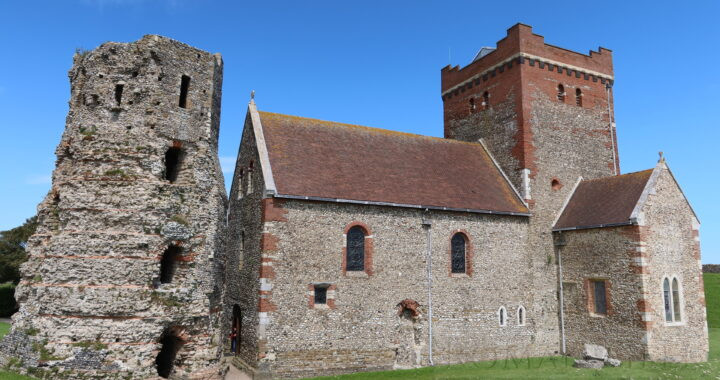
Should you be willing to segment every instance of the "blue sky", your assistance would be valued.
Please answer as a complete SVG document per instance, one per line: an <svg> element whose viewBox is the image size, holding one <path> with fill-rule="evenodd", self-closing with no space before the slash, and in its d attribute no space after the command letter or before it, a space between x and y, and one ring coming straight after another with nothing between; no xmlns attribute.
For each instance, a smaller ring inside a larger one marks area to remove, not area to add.
<svg viewBox="0 0 720 380"><path fill-rule="evenodd" d="M547 43L586 53L600 45L613 50L616 81L614 89L622 173L653 167L661 149L700 218L704 263L720 263L720 208L717 201L719 157L716 151L719 138L720 76L715 66L720 62L720 33L716 25L720 2L622 1L585 2L413 1L285 1L98 0L4 1L0 4L0 132L0 230L14 227L35 213L36 206L49 189L55 149L63 131L69 96L68 72L76 48L92 49L106 41L133 41L145 34L162 34L211 52L221 52L225 60L220 151L227 181L238 145L250 90L254 89L259 109L437 136L442 135L442 105L440 97L440 69L448 63L466 65L481 46L494 46L517 21L532 25L535 33L544 35Z"/></svg>

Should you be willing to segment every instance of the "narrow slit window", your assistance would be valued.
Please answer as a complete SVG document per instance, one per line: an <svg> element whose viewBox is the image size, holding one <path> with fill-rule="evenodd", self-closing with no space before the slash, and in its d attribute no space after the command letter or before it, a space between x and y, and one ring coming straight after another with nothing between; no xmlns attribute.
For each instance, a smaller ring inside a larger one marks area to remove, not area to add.
<svg viewBox="0 0 720 380"><path fill-rule="evenodd" d="M175 272L178 257L181 252L181 248L175 245L170 245L164 252L161 259L160 272L160 283L163 284L171 283L173 279Z"/></svg>
<svg viewBox="0 0 720 380"><path fill-rule="evenodd" d="M119 105L121 104L124 86L123 84L116 84L115 89L115 100L117 105Z"/></svg>
<svg viewBox="0 0 720 380"><path fill-rule="evenodd" d="M470 98L469 101L469 109L470 113L474 113L476 109L475 99L474 98Z"/></svg>
<svg viewBox="0 0 720 380"><path fill-rule="evenodd" d="M498 312L499 324L502 327L506 326L507 321L506 320L506 309L503 307L501 307Z"/></svg>
<svg viewBox="0 0 720 380"><path fill-rule="evenodd" d="M179 169L181 162L182 150L178 147L172 147L167 150L165 157L165 174L164 172L165 179L173 183L176 181L179 173Z"/></svg>
<svg viewBox="0 0 720 380"><path fill-rule="evenodd" d="M467 241L463 233L456 233L451 240L451 272L456 274L459 273L466 273L466 245Z"/></svg>
<svg viewBox="0 0 720 380"><path fill-rule="evenodd" d="M328 286L324 285L315 285L314 288L314 302L316 305L320 305L327 304L327 294Z"/></svg>
<svg viewBox="0 0 720 380"><path fill-rule="evenodd" d="M564 103L565 101L565 90L563 85L561 84L558 85L557 93L557 97L558 101Z"/></svg>
<svg viewBox="0 0 720 380"><path fill-rule="evenodd" d="M596 314L600 314L604 315L607 314L606 286L606 282L603 280L592 281L593 285L594 311Z"/></svg>
<svg viewBox="0 0 720 380"><path fill-rule="evenodd" d="M524 326L525 324L525 310L523 306L521 306L518 308L517 315L517 321L519 326Z"/></svg>
<svg viewBox="0 0 720 380"><path fill-rule="evenodd" d="M581 107L582 105L582 92L580 88L576 89L576 105Z"/></svg>
<svg viewBox="0 0 720 380"><path fill-rule="evenodd" d="M247 177L247 194L251 194L253 191L253 182L252 182L254 167L254 161L251 160L249 163Z"/></svg>
<svg viewBox="0 0 720 380"><path fill-rule="evenodd" d="M346 243L346 271L361 271L365 270L365 240L366 234L363 228L359 226L354 226L347 232Z"/></svg>
<svg viewBox="0 0 720 380"><path fill-rule="evenodd" d="M238 184L237 199L239 200L243 198L244 194L243 184L244 178L244 169L241 168L239 172L238 179Z"/></svg>
<svg viewBox="0 0 720 380"><path fill-rule="evenodd" d="M191 78L189 76L183 75L181 78L180 96L179 99L179 107L184 108L186 108L187 104L187 97Z"/></svg>
<svg viewBox="0 0 720 380"><path fill-rule="evenodd" d="M483 109L487 109L489 106L490 105L489 100L489 93L488 91L484 91L482 98L483 97L482 105Z"/></svg>

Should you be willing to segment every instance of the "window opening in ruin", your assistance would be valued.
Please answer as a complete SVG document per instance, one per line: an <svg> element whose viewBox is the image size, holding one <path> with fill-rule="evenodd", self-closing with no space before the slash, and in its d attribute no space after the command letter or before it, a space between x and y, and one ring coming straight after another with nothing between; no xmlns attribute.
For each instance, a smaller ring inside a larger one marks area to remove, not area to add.
<svg viewBox="0 0 720 380"><path fill-rule="evenodd" d="M582 106L582 92L580 88L576 89L576 105L578 106Z"/></svg>
<svg viewBox="0 0 720 380"><path fill-rule="evenodd" d="M469 101L469 107L470 113L474 113L476 109L475 99L474 98L470 98Z"/></svg>
<svg viewBox="0 0 720 380"><path fill-rule="evenodd" d="M482 105L483 109L487 109L489 106L489 92L487 91L485 91L482 96L483 98Z"/></svg>
<svg viewBox="0 0 720 380"><path fill-rule="evenodd" d="M124 85L122 84L117 84L115 87L115 100L117 105L120 105L121 103L123 93Z"/></svg>
<svg viewBox="0 0 720 380"><path fill-rule="evenodd" d="M606 282L603 280L596 280L592 282L593 287L594 309L595 314L607 314L606 286Z"/></svg>
<svg viewBox="0 0 720 380"><path fill-rule="evenodd" d="M171 329L167 329L162 335L160 341L161 349L156 358L155 362L158 375L163 378L168 378L171 374L176 357L178 352L184 343L182 339L175 335Z"/></svg>
<svg viewBox="0 0 720 380"><path fill-rule="evenodd" d="M346 251L346 271L363 271L365 268L365 238L366 234L363 228L359 226L354 226L347 232Z"/></svg>
<svg viewBox="0 0 720 380"><path fill-rule="evenodd" d="M254 162L252 159L249 163L248 169L247 180L247 193L248 195L252 193L253 189L253 182L252 182L254 167Z"/></svg>
<svg viewBox="0 0 720 380"><path fill-rule="evenodd" d="M173 183L176 181L178 176L182 152L181 148L177 147L171 147L166 151L165 158L165 179Z"/></svg>
<svg viewBox="0 0 720 380"><path fill-rule="evenodd" d="M163 253L161 260L160 271L160 283L163 284L171 283L174 275L177 264L177 259L181 252L181 248L175 245L170 245Z"/></svg>
<svg viewBox="0 0 720 380"><path fill-rule="evenodd" d="M551 186L552 190L556 191L561 189L563 185L562 185L558 179L553 179L551 182Z"/></svg>
<svg viewBox="0 0 720 380"><path fill-rule="evenodd" d="M187 98L189 87L191 77L184 75L182 75L179 102L179 107L184 108L186 108L187 102Z"/></svg>
<svg viewBox="0 0 720 380"><path fill-rule="evenodd" d="M506 320L506 309L503 307L505 306L501 306L498 312L499 321L499 325L502 327L506 326L507 321Z"/></svg>
<svg viewBox="0 0 720 380"><path fill-rule="evenodd" d="M664 301L665 319L668 322L672 322L672 318L673 316L671 308L672 308L671 298L670 287L669 279L665 278L663 282L663 297Z"/></svg>
<svg viewBox="0 0 720 380"><path fill-rule="evenodd" d="M239 188L237 192L237 198L238 200L243 198L244 194L243 184L244 176L244 170L241 168L239 172L238 179L238 186Z"/></svg>
<svg viewBox="0 0 720 380"><path fill-rule="evenodd" d="M465 235L461 233L456 233L451 240L451 273L466 273L466 243L467 243Z"/></svg>
<svg viewBox="0 0 720 380"><path fill-rule="evenodd" d="M517 322L519 326L524 326L525 324L525 310L523 306L521 306L518 308L517 315Z"/></svg>
<svg viewBox="0 0 720 380"><path fill-rule="evenodd" d="M565 93L564 86L561 84L559 84L558 87L557 97L558 101L565 103Z"/></svg>
<svg viewBox="0 0 720 380"><path fill-rule="evenodd" d="M326 304L327 302L327 295L328 285L323 285L317 284L319 285L314 285L314 304L318 305L319 304Z"/></svg>

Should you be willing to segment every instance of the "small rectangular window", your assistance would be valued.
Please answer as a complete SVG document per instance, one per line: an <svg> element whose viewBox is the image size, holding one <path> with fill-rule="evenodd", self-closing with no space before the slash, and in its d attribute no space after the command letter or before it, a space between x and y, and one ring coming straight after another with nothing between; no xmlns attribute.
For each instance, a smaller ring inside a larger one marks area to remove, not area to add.
<svg viewBox="0 0 720 380"><path fill-rule="evenodd" d="M186 108L187 102L187 97L189 88L190 80L191 79L189 76L183 75L181 79L181 84L179 102L179 107L184 108Z"/></svg>
<svg viewBox="0 0 720 380"><path fill-rule="evenodd" d="M325 285L315 285L314 288L314 302L316 305L321 304L326 304L327 302L327 293L328 287Z"/></svg>
<svg viewBox="0 0 720 380"><path fill-rule="evenodd" d="M594 312L597 314L607 314L606 286L605 280L596 280L592 282L593 289L594 307Z"/></svg>

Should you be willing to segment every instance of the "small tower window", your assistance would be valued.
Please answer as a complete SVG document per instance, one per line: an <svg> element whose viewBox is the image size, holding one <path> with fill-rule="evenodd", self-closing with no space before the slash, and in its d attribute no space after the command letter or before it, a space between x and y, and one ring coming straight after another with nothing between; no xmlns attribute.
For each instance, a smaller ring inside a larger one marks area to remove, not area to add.
<svg viewBox="0 0 720 380"><path fill-rule="evenodd" d="M506 314L506 310L504 306L503 307L502 305L498 311L498 316L499 326L503 327L506 326L507 322Z"/></svg>
<svg viewBox="0 0 720 380"><path fill-rule="evenodd" d="M314 286L314 304L318 305L322 305L327 304L327 294L328 286L326 285L321 285L319 284Z"/></svg>
<svg viewBox="0 0 720 380"><path fill-rule="evenodd" d="M551 186L552 190L556 191L560 190L563 186L561 182L557 179L556 178L551 180Z"/></svg>
<svg viewBox="0 0 720 380"><path fill-rule="evenodd" d="M464 234L460 233L456 233L451 240L451 273L466 273L466 244L467 242Z"/></svg>
<svg viewBox="0 0 720 380"><path fill-rule="evenodd" d="M489 100L489 95L488 91L485 91L482 96L483 99L482 104L483 109L487 109L489 106L490 105Z"/></svg>
<svg viewBox="0 0 720 380"><path fill-rule="evenodd" d="M582 92L580 88L577 88L576 91L576 105L582 107Z"/></svg>
<svg viewBox="0 0 720 380"><path fill-rule="evenodd" d="M180 94L179 101L179 107L184 108L186 108L187 104L187 98L190 82L191 77L184 75L182 75L181 80Z"/></svg>
<svg viewBox="0 0 720 380"><path fill-rule="evenodd" d="M173 146L166 151L165 158L165 171L164 175L165 179L173 183L177 180L179 169L181 162L182 155L182 151L180 147Z"/></svg>
<svg viewBox="0 0 720 380"><path fill-rule="evenodd" d="M116 84L115 89L115 100L117 105L119 105L121 104L124 86L123 84Z"/></svg>
<svg viewBox="0 0 720 380"><path fill-rule="evenodd" d="M517 320L518 326L524 326L525 324L525 310L523 306L520 306L517 311Z"/></svg>
<svg viewBox="0 0 720 380"><path fill-rule="evenodd" d="M565 101L565 95L566 97L564 86L561 84L559 84L558 87L557 97L558 101L564 103Z"/></svg>
<svg viewBox="0 0 720 380"><path fill-rule="evenodd" d="M160 283L163 284L171 283L175 273L177 257L178 257L181 251L180 247L174 245L170 245L164 252L161 259L160 272Z"/></svg>
<svg viewBox="0 0 720 380"><path fill-rule="evenodd" d="M472 96L469 100L469 110L471 114L475 112L476 110L475 98L472 98Z"/></svg>
<svg viewBox="0 0 720 380"><path fill-rule="evenodd" d="M346 271L361 271L365 270L365 240L366 234L363 228L359 226L354 226L347 232L346 243Z"/></svg>

